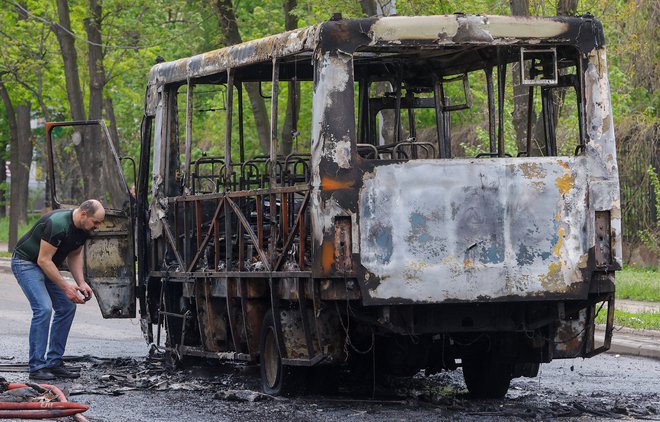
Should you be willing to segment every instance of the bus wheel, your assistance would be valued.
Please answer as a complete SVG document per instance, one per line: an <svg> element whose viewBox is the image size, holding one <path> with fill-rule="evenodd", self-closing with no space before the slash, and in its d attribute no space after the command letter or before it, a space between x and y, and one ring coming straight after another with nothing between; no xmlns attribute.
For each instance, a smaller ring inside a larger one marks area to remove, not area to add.
<svg viewBox="0 0 660 422"><path fill-rule="evenodd" d="M303 368L296 368L283 365L278 346L276 336L275 326L272 312L270 309L265 315L262 326L260 342L260 371L263 391L267 394L277 396L292 393L299 388L304 388L302 384L304 380Z"/></svg>
<svg viewBox="0 0 660 422"><path fill-rule="evenodd" d="M466 358L462 360L463 373L465 382L468 390L473 397L478 398L492 398L496 399L503 398L507 393L512 377L512 365L505 363L496 361L485 356L478 356L476 357Z"/></svg>

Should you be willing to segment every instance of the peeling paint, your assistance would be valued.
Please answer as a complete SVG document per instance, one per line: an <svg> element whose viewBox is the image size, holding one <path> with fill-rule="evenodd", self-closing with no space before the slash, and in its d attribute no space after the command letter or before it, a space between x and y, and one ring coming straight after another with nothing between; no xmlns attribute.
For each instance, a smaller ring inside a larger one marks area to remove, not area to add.
<svg viewBox="0 0 660 422"><path fill-rule="evenodd" d="M490 42L497 38L546 38L559 36L568 30L568 23L541 18L527 17L486 16L451 15L444 16L388 17L380 19L372 26L370 35L375 42L391 42L410 39L423 40L436 40L443 41L451 39L455 42Z"/></svg>
<svg viewBox="0 0 660 422"><path fill-rule="evenodd" d="M563 176L557 178L555 182L555 187L556 185L559 189L561 195L565 195L573 186L575 181L575 179L572 175L568 174L564 174Z"/></svg>
<svg viewBox="0 0 660 422"><path fill-rule="evenodd" d="M377 287L369 291L373 297L382 299L393 297L424 301L473 300L480 296L493 298L511 295L529 295L565 291L572 283L582 280L578 264L587 251L579 233L569 233L565 227L582 227L587 221L585 161L579 158L559 159L548 158L480 160L477 167L471 160L457 159L446 161L422 160L376 167L373 176L364 180L360 195L360 245L362 265L381 280ZM555 181L567 175L566 164L576 174L569 190ZM543 183L542 192L533 183ZM405 281L416 280L414 287Z"/></svg>

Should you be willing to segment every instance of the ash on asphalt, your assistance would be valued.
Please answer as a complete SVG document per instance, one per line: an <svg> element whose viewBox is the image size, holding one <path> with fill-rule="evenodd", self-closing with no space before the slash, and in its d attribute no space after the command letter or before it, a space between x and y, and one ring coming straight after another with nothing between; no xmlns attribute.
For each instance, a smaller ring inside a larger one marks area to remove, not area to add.
<svg viewBox="0 0 660 422"><path fill-rule="evenodd" d="M272 397L259 393L259 371L257 366L203 361L189 362L184 369L174 367L162 356L157 355L146 358L96 358L89 356L68 359L70 364L82 367L82 378L63 384L71 400L92 406L85 415L92 421L230 421L239 420L262 421L285 421L404 420L408 421L445 419L460 420L499 420L548 419L573 420L660 419L660 362L641 358L605 355L587 360L583 359L555 361L543 366L539 377L514 379L506 398L499 400L472 400L465 389L460 370L425 376L422 372L411 378L379 377L375 387L371 377L356 378L347 373L340 375L341 388L333 394L319 394L309 390L293 397Z"/></svg>

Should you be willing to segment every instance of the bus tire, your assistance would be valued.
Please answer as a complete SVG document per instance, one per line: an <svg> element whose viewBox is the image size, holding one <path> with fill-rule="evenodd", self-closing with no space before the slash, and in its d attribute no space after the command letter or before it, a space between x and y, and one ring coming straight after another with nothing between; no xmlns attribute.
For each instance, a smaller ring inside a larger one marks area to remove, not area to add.
<svg viewBox="0 0 660 422"><path fill-rule="evenodd" d="M463 359L463 374L465 383L471 396L475 398L482 398L499 399L505 396L509 388L512 377L512 365L494 360L484 356L477 356Z"/></svg>
<svg viewBox="0 0 660 422"><path fill-rule="evenodd" d="M291 367L283 365L279 349L277 343L276 331L273 317L272 310L268 310L265 315L262 326L260 341L260 370L262 386L264 393L275 396L286 395L296 392L298 388L304 388L301 384L303 381L303 368Z"/></svg>

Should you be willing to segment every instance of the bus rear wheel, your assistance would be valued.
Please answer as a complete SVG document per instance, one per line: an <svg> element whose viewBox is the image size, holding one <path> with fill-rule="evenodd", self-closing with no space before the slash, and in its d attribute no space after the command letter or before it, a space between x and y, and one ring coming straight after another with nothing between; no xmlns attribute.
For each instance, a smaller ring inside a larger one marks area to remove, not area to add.
<svg viewBox="0 0 660 422"><path fill-rule="evenodd" d="M491 357L478 356L476 357L464 358L462 361L463 373L465 382L470 395L476 398L489 398L496 399L503 398L506 394L509 388L512 377L512 364L497 361Z"/></svg>
<svg viewBox="0 0 660 422"><path fill-rule="evenodd" d="M268 311L265 316L263 321L260 340L260 369L262 386L262 390L267 394L277 396L290 394L295 392L300 388L304 388L303 383L304 379L303 368L292 367L283 365L277 341L276 332L272 311Z"/></svg>

